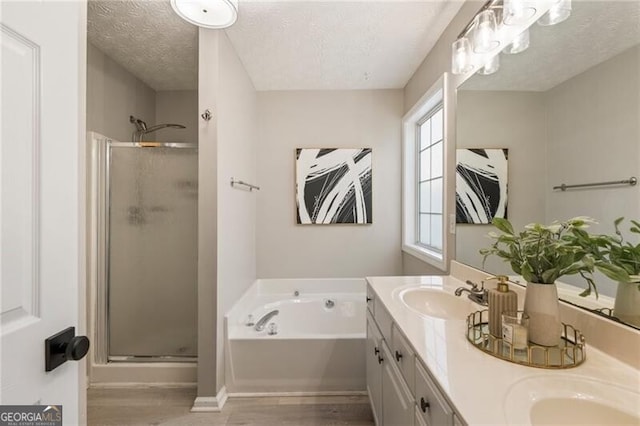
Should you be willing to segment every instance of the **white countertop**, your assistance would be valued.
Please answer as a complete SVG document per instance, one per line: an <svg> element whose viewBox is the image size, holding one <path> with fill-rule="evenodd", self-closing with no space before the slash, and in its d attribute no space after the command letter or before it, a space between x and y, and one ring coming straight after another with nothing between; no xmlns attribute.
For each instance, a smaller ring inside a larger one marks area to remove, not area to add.
<svg viewBox="0 0 640 426"><path fill-rule="evenodd" d="M427 367L457 411L469 425L484 424L498 425L510 422L503 406L510 389L523 380L534 377L556 377L560 375L608 384L635 392L640 392L640 372L601 351L589 346L589 336L586 336L586 360L581 366L564 370L549 370L518 365L494 357L479 350L466 340L466 320L447 320L425 317L407 308L400 299L399 293L409 287L421 286L442 289L452 294L458 286L468 287L461 281L450 276L417 276L413 277L367 277L368 282L399 328L407 338L415 350L417 355ZM634 407L626 409L640 410L640 397ZM478 310L487 308L477 305ZM540 397L532 394L531 398Z"/></svg>

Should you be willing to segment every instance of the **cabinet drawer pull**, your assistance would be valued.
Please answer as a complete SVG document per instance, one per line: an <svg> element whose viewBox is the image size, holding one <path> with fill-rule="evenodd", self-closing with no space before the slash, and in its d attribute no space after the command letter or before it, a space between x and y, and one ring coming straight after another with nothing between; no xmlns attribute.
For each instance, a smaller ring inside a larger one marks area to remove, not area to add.
<svg viewBox="0 0 640 426"><path fill-rule="evenodd" d="M422 412L426 413L428 408L430 408L430 403L427 401L422 397L420 399L420 407L422 411Z"/></svg>
<svg viewBox="0 0 640 426"><path fill-rule="evenodd" d="M401 359L403 355L397 351L395 351L395 358L397 362L400 362L400 358Z"/></svg>
<svg viewBox="0 0 640 426"><path fill-rule="evenodd" d="M381 364L383 364L381 363L385 360L380 356L378 356L378 363Z"/></svg>
<svg viewBox="0 0 640 426"><path fill-rule="evenodd" d="M372 300L374 300L372 298L367 296L366 299L366 301L367 303L371 301Z"/></svg>
<svg viewBox="0 0 640 426"><path fill-rule="evenodd" d="M378 354L380 351L378 347L374 347L374 355L378 355Z"/></svg>

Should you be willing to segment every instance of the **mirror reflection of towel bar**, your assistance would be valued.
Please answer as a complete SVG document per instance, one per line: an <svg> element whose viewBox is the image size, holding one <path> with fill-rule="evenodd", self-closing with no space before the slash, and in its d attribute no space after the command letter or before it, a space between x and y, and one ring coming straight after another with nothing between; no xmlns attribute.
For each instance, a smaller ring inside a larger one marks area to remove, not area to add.
<svg viewBox="0 0 640 426"><path fill-rule="evenodd" d="M233 188L237 185L241 185L249 188L250 193L253 189L260 190L260 187L252 184L247 183L241 180L237 180L232 177L230 183Z"/></svg>
<svg viewBox="0 0 640 426"><path fill-rule="evenodd" d="M629 179L614 181L602 182L594 183L578 184L570 185L562 184L558 186L554 186L552 190L558 190L565 191L568 189L577 188L594 187L607 186L620 185L624 185L635 186L638 181L636 177L630 177Z"/></svg>

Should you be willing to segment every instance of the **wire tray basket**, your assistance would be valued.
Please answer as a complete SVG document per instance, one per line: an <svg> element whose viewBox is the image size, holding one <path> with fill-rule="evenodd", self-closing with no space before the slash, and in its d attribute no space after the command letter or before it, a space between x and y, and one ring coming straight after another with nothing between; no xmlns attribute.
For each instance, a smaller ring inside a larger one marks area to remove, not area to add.
<svg viewBox="0 0 640 426"><path fill-rule="evenodd" d="M467 338L475 347L492 356L517 364L540 368L553 369L564 369L576 367L584 362L586 358L586 347L584 337L579 330L568 324L562 324L562 336L561 343L556 346L542 346L529 342L526 349L516 349L509 343L500 338L490 334L488 325L489 319L488 309L471 313L467 318Z"/></svg>

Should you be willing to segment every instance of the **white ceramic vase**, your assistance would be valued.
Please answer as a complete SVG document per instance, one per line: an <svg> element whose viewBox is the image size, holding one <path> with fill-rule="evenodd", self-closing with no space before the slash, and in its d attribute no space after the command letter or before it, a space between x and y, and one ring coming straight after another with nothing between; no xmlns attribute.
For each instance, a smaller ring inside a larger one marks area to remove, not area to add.
<svg viewBox="0 0 640 426"><path fill-rule="evenodd" d="M549 284L527 283L524 306L524 310L529 316L529 324L528 337L529 341L538 345L547 346L555 346L560 343L562 330L562 325L560 320L559 307L557 288L555 284Z"/></svg>
<svg viewBox="0 0 640 426"><path fill-rule="evenodd" d="M618 284L613 311L613 315L617 318L626 323L637 326L640 326L640 291L637 283L630 283L620 282Z"/></svg>

